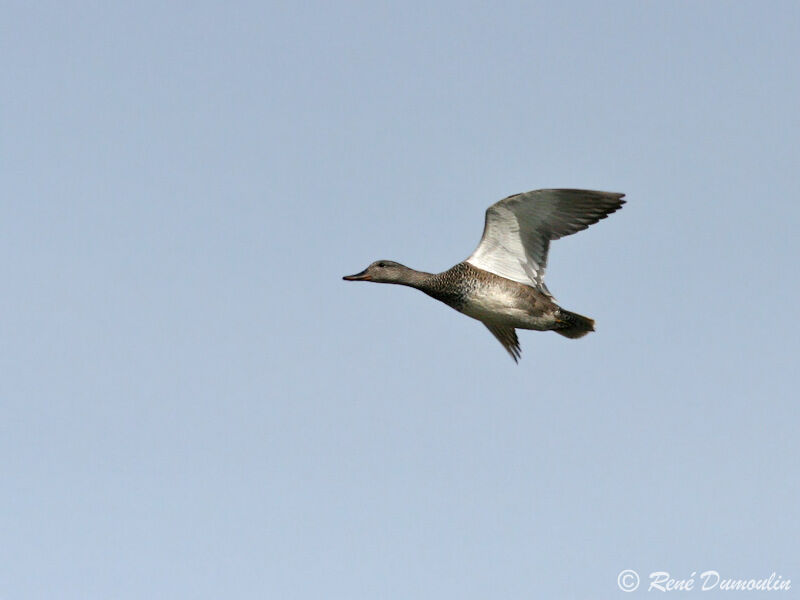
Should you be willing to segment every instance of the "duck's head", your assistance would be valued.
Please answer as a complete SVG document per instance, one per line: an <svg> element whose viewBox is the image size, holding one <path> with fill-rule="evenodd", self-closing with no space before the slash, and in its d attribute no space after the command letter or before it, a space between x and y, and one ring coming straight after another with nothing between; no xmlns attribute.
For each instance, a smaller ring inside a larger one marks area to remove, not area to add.
<svg viewBox="0 0 800 600"><path fill-rule="evenodd" d="M402 283L406 281L410 269L396 262L387 260L378 260L369 265L366 269L356 274L342 277L346 281L369 281L383 283Z"/></svg>

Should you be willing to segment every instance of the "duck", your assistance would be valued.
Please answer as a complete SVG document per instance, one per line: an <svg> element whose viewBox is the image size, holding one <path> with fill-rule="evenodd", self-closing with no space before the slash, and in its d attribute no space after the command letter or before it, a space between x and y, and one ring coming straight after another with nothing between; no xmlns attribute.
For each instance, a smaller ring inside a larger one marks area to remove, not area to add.
<svg viewBox="0 0 800 600"><path fill-rule="evenodd" d="M579 339L596 329L594 319L560 308L544 282L550 242L586 229L618 210L625 204L625 194L581 189L540 189L508 196L486 209L483 234L477 248L467 259L440 273L430 273L416 270L391 260L377 260L359 273L343 276L343 280L394 284L412 287L466 315L483 323L516 363L521 359L521 349L516 329L552 331L566 338Z"/></svg>

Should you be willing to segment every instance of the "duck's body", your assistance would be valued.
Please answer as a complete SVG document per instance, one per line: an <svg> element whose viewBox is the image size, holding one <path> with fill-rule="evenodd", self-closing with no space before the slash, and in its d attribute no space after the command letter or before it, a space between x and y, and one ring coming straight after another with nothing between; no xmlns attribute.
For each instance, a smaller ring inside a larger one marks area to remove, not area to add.
<svg viewBox="0 0 800 600"><path fill-rule="evenodd" d="M539 190L506 198L487 209L484 236L476 251L466 260L441 273L433 274L414 270L392 261L377 261L361 272L343 279L393 283L413 287L465 314L484 323L517 362L521 353L515 329L552 330L566 337L579 338L594 330L594 320L565 310L555 303L543 280L550 240L581 230L618 209L624 202L621 194L580 190Z"/></svg>
<svg viewBox="0 0 800 600"><path fill-rule="evenodd" d="M446 271L431 276L420 289L428 295L477 320L515 328L539 330L547 330L554 329L559 308L548 296L532 287L512 281L475 267L466 262L461 262Z"/></svg>

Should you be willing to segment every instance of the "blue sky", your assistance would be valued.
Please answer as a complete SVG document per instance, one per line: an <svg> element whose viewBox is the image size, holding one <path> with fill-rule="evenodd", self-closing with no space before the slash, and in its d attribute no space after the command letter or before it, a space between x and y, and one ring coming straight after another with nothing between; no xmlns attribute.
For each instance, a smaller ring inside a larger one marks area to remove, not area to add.
<svg viewBox="0 0 800 600"><path fill-rule="evenodd" d="M620 570L668 571L680 579L713 568L724 576L800 578L797 360L800 344L797 314L800 145L800 10L796 2L428 3L136 3L8 3L0 29L0 183L2 187L0 329L0 479L0 597L8 600L50 598L629 598L616 587ZM520 332L523 359L517 367L484 327L411 289L341 282L377 258L388 258L427 271L442 271L470 254L480 238L485 207L508 194L544 187L582 187L627 193L628 204L606 221L552 245L547 284L564 307L597 319L597 332L578 341L547 333Z"/></svg>

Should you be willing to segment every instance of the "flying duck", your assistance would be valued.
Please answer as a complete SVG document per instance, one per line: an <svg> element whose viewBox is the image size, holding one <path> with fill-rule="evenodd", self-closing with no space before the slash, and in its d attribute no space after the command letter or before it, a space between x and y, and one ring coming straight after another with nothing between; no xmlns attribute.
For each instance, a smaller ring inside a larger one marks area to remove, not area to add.
<svg viewBox="0 0 800 600"><path fill-rule="evenodd" d="M622 207L624 194L576 189L542 189L510 196L490 206L486 211L484 231L479 244L470 257L443 272L435 274L418 271L389 260L377 260L360 273L343 277L346 281L367 281L398 284L413 287L465 314L482 322L517 362L522 355L516 329L553 331L568 338L579 338L594 330L594 320L566 310L557 305L543 281L550 242L585 229Z"/></svg>

